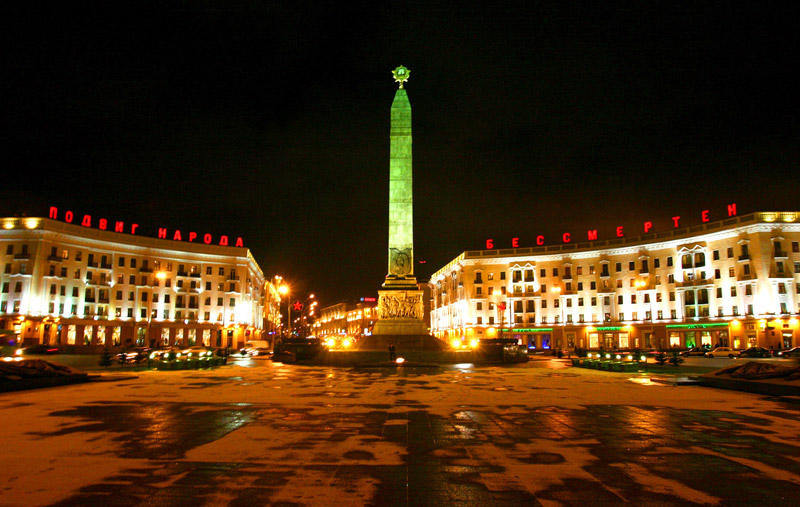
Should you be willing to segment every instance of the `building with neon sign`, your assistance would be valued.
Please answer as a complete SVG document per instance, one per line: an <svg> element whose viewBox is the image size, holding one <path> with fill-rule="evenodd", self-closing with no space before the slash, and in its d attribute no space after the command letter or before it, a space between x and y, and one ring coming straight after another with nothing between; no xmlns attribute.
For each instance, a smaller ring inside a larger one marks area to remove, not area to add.
<svg viewBox="0 0 800 507"><path fill-rule="evenodd" d="M711 346L786 348L800 345L798 318L800 311L800 212L760 212L637 237L539 247L466 251L431 276L431 333L449 343L455 339L514 338L531 350L554 349L660 349Z"/></svg>
<svg viewBox="0 0 800 507"><path fill-rule="evenodd" d="M205 345L213 347L242 347L245 341L262 339L265 323L265 293L269 288L262 272L247 248L172 241L95 229L44 218L0 218L0 252L3 268L0 284L0 327L4 344L52 344L73 352L96 352L104 347Z"/></svg>

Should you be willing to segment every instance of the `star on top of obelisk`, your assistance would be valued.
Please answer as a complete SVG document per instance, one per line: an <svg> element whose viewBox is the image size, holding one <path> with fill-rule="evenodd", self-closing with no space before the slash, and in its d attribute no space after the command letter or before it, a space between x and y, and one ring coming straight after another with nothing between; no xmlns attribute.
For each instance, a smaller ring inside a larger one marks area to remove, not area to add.
<svg viewBox="0 0 800 507"><path fill-rule="evenodd" d="M408 80L410 76L410 71L402 65L392 71L393 76L395 81L399 83L399 88L402 89L404 88L404 82Z"/></svg>

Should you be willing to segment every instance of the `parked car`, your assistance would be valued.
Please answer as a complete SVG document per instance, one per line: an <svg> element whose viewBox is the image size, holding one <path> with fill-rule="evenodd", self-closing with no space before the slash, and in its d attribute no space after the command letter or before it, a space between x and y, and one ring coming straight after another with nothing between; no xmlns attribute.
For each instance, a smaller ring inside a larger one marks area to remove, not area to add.
<svg viewBox="0 0 800 507"><path fill-rule="evenodd" d="M690 349L686 350L680 352L679 355L684 356L705 356L711 349L707 347L695 347Z"/></svg>
<svg viewBox="0 0 800 507"><path fill-rule="evenodd" d="M793 358L800 357L800 347L795 347L788 349L776 352L776 357L783 358Z"/></svg>
<svg viewBox="0 0 800 507"><path fill-rule="evenodd" d="M739 355L739 351L728 347L718 347L706 353L705 356L710 358L719 357L725 357L734 358Z"/></svg>
<svg viewBox="0 0 800 507"><path fill-rule="evenodd" d="M146 347L137 348L126 350L121 352L116 355L116 361L120 364L137 364L145 361L151 352L151 349Z"/></svg>
<svg viewBox="0 0 800 507"><path fill-rule="evenodd" d="M268 356L272 354L272 350L271 350L267 341L259 340L261 341L249 341L245 343L245 347L240 350L240 354L243 356L247 355L252 357L261 356Z"/></svg>
<svg viewBox="0 0 800 507"><path fill-rule="evenodd" d="M45 344L39 344L17 349L14 354L18 356L23 355L46 355L59 354L60 352L58 348L54 346Z"/></svg>
<svg viewBox="0 0 800 507"><path fill-rule="evenodd" d="M766 358L771 357L771 353L768 349L761 347L752 347L742 351L741 351L737 357L745 357Z"/></svg>

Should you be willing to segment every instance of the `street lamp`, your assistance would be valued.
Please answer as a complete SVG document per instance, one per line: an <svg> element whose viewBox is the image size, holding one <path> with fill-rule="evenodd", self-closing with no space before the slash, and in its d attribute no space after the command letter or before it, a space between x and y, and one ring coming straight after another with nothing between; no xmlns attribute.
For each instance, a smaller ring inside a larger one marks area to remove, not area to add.
<svg viewBox="0 0 800 507"><path fill-rule="evenodd" d="M282 277L276 275L276 279L278 279L280 284L278 291L281 296L286 296L287 304L287 325L290 331L291 327L291 312L290 291L290 287L288 284L284 283Z"/></svg>
<svg viewBox="0 0 800 507"><path fill-rule="evenodd" d="M147 343L140 345L145 346L153 343L153 340L151 336L150 330L153 314L153 298L155 291L154 287L151 290L148 312L146 336ZM159 271L154 274L157 281L162 281L167 277L167 273L163 271Z"/></svg>

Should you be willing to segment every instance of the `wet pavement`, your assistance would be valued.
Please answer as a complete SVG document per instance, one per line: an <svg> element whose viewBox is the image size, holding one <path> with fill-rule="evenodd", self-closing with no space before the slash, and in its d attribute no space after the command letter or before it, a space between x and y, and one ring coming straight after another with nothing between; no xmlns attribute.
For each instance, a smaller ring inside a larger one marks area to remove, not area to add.
<svg viewBox="0 0 800 507"><path fill-rule="evenodd" d="M562 361L541 360L515 366L372 367L358 368L305 367L250 359L210 371L138 372L136 379L0 394L0 467L0 505L374 505L378 506L635 504L640 505L798 505L800 493L800 401L692 386L675 386L648 382L646 376L570 368Z"/></svg>

